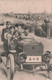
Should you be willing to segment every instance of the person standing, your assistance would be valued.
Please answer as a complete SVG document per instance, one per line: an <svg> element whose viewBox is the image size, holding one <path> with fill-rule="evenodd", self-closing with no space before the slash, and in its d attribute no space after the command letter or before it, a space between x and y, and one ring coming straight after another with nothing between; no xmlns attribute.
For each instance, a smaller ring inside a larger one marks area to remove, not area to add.
<svg viewBox="0 0 52 80"><path fill-rule="evenodd" d="M1 39L3 42L5 51L8 53L8 45L7 36L6 36L9 30L9 28L10 22L8 21L6 21L6 28L5 28L2 30Z"/></svg>

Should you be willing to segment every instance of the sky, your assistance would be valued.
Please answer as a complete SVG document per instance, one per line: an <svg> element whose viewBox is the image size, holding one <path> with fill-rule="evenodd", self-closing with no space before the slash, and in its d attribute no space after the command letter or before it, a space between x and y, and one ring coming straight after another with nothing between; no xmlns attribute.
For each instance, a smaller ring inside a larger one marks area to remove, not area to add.
<svg viewBox="0 0 52 80"><path fill-rule="evenodd" d="M51 13L52 11L52 0L0 0L0 13L7 13L11 12L18 13L29 13L27 12L36 13L40 13L45 11L49 13Z"/></svg>

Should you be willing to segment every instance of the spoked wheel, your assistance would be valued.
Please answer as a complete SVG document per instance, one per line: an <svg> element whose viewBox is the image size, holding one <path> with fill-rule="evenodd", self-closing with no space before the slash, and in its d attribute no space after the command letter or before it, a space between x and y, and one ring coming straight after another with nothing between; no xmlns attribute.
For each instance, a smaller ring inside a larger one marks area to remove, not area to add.
<svg viewBox="0 0 52 80"><path fill-rule="evenodd" d="M13 80L14 74L14 57L11 53L10 55L9 53L8 58L7 68L8 72L8 80Z"/></svg>

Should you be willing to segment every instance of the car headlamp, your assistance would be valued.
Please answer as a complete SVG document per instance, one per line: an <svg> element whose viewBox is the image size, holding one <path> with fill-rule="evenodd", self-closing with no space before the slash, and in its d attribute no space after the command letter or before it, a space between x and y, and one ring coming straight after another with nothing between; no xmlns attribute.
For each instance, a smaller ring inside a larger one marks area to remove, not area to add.
<svg viewBox="0 0 52 80"><path fill-rule="evenodd" d="M24 52L21 52L20 54L19 52L20 60L26 60L27 57L25 53Z"/></svg>

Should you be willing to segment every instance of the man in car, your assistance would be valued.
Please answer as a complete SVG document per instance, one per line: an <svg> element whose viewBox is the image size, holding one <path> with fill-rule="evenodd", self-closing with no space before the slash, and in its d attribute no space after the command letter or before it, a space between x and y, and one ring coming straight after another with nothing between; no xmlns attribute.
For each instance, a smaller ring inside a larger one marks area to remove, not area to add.
<svg viewBox="0 0 52 80"><path fill-rule="evenodd" d="M35 40L34 32L29 32L29 29L27 27L24 32L25 36L25 38L33 40Z"/></svg>
<svg viewBox="0 0 52 80"><path fill-rule="evenodd" d="M18 28L19 33L23 33L23 29L21 25L19 25Z"/></svg>

